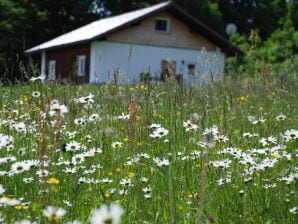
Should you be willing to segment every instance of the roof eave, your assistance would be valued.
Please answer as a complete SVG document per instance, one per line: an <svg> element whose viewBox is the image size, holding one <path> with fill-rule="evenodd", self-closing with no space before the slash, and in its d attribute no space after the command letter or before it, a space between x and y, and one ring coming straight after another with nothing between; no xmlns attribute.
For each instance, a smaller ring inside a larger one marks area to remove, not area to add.
<svg viewBox="0 0 298 224"><path fill-rule="evenodd" d="M55 50L63 48L70 47L76 45L85 44L90 42L90 40L81 40L83 41L78 41L70 43L58 45L57 46L42 48L43 49L30 50L34 48L32 48L25 51L25 55L31 55L39 53L46 51L53 50Z"/></svg>

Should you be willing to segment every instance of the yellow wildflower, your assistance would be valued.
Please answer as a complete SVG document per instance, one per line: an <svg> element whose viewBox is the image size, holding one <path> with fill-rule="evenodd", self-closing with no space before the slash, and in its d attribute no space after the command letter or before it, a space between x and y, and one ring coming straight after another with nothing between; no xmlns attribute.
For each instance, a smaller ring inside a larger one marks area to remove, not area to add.
<svg viewBox="0 0 298 224"><path fill-rule="evenodd" d="M105 198L109 198L110 197L110 193L106 193L104 194Z"/></svg>
<svg viewBox="0 0 298 224"><path fill-rule="evenodd" d="M27 205L16 205L15 207L14 205L15 209L20 210L26 210L30 207Z"/></svg>
<svg viewBox="0 0 298 224"><path fill-rule="evenodd" d="M28 96L23 96L23 100L24 102L28 102Z"/></svg>
<svg viewBox="0 0 298 224"><path fill-rule="evenodd" d="M58 192L58 189L55 187L51 187L51 191L54 192Z"/></svg>
<svg viewBox="0 0 298 224"><path fill-rule="evenodd" d="M47 181L49 182L47 183L55 184L59 184L59 180L53 177L49 178Z"/></svg>
<svg viewBox="0 0 298 224"><path fill-rule="evenodd" d="M123 142L128 142L129 140L126 136L123 140Z"/></svg>
<svg viewBox="0 0 298 224"><path fill-rule="evenodd" d="M280 155L278 153L274 153L271 155L273 158L278 158L276 159L280 158Z"/></svg>
<svg viewBox="0 0 298 224"><path fill-rule="evenodd" d="M237 135L241 132L240 131L236 129L236 131L235 129L233 133L236 135Z"/></svg>
<svg viewBox="0 0 298 224"><path fill-rule="evenodd" d="M134 174L133 172L129 172L127 176L129 177L127 178L131 178L135 175Z"/></svg>

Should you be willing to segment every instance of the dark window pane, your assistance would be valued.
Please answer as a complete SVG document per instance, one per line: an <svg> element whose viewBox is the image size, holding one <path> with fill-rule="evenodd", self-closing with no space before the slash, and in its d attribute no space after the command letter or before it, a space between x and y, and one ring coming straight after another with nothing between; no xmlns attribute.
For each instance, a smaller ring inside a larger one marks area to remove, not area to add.
<svg viewBox="0 0 298 224"><path fill-rule="evenodd" d="M164 19L156 19L155 28L157 31L168 31L168 21Z"/></svg>

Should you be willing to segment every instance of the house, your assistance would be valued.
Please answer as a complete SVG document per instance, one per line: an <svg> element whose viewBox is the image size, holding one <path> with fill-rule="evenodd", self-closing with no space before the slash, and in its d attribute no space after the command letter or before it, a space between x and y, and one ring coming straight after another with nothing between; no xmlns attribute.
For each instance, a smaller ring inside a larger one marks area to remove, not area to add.
<svg viewBox="0 0 298 224"><path fill-rule="evenodd" d="M224 38L171 1L167 1L153 6L98 20L36 46L26 51L28 55L41 54L41 73L51 80L62 80L66 82L76 81L78 83L106 83L112 80L121 83L128 83L132 84L139 83L142 79L147 78L159 80L178 74L182 74L186 82L194 83L198 81L205 82L213 78L220 78L224 69L226 57L234 55L241 54L240 50Z"/></svg>

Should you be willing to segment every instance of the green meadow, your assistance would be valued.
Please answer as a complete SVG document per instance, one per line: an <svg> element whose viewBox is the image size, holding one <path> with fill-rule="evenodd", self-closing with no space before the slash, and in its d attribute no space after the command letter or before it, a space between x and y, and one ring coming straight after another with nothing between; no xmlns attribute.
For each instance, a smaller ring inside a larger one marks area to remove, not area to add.
<svg viewBox="0 0 298 224"><path fill-rule="evenodd" d="M273 224L278 223L297 223L298 203L297 193L298 117L298 72L292 71L279 77L267 72L251 77L242 75L232 78L228 75L223 82L202 86L182 86L174 81L157 84L144 83L136 86L106 85L59 85L48 83L41 83L39 79L14 86L1 86L0 93L0 223L121 223L167 223L171 224L216 223L224 224L257 223Z"/></svg>

